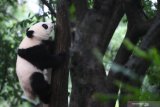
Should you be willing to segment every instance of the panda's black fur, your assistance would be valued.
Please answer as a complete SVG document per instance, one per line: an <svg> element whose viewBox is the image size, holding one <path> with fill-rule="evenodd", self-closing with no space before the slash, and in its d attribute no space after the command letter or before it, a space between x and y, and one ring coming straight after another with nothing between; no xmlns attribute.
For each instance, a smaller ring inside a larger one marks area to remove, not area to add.
<svg viewBox="0 0 160 107"><path fill-rule="evenodd" d="M49 51L51 51L50 47L52 47L47 45L48 44L43 43L42 44L35 46L25 49L18 49L18 55L23 58L30 62L31 63L39 69L43 70L47 68L51 68L49 67L55 68L55 69L59 67L59 65L61 65L63 58L64 54L63 53L59 54L53 54Z"/></svg>

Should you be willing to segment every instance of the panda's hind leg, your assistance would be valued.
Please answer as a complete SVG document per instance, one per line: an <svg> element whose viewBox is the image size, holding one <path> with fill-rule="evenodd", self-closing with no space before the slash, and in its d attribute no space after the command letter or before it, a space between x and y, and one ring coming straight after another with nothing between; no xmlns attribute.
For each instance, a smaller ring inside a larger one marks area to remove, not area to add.
<svg viewBox="0 0 160 107"><path fill-rule="evenodd" d="M36 73L33 73L30 79L31 86L33 91L39 98L43 103L48 104L50 99L51 91L50 90L50 86L46 80L45 79L43 74L39 72L34 72Z"/></svg>

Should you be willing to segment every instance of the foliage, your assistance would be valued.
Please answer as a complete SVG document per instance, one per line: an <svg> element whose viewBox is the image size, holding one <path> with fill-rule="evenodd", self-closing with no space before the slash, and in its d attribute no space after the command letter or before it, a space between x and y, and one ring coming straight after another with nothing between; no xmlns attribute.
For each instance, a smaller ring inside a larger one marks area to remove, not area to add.
<svg viewBox="0 0 160 107"><path fill-rule="evenodd" d="M129 50L134 52L134 55L141 57L141 58L148 59L147 53L142 50L138 47L134 45L127 39L126 38L123 42L124 44L127 48Z"/></svg>
<svg viewBox="0 0 160 107"><path fill-rule="evenodd" d="M134 55L135 55L144 59L149 60L147 61L151 62L150 69L149 67L148 73L150 82L153 86L153 84L158 84L156 85L160 86L160 81L159 83L160 77L160 62L159 58L160 60L160 55L159 51L155 48L152 48L146 51L146 52L142 50L138 47L133 45L130 41L126 39L124 42L125 46L130 50L133 50L134 51Z"/></svg>
<svg viewBox="0 0 160 107"><path fill-rule="evenodd" d="M153 17L154 16L157 9L157 3L153 3L152 0L144 0L143 3L144 8L145 12L149 18Z"/></svg>
<svg viewBox="0 0 160 107"><path fill-rule="evenodd" d="M160 53L156 48L152 48L145 51L140 49L140 48L134 45L128 40L126 39L124 42L125 46L130 50L132 50L134 55L142 58L149 61L151 64L149 70L148 68L148 73L146 74L146 78L144 78L143 86L142 87L142 91L138 94L142 96L138 97L142 100L159 100L160 96L159 97L160 91L159 86L160 88L160 81L159 83L160 77ZM132 89L134 89L135 93L135 96L137 91L136 92L133 86ZM129 89L128 86L127 89Z"/></svg>
<svg viewBox="0 0 160 107"><path fill-rule="evenodd" d="M88 4L89 8L93 8L93 1L95 0L88 0Z"/></svg>

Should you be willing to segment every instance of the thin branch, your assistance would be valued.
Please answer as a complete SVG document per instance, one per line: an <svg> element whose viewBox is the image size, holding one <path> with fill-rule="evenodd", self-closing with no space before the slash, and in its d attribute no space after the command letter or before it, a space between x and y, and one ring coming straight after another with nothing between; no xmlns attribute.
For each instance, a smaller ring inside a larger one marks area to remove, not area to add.
<svg viewBox="0 0 160 107"><path fill-rule="evenodd" d="M49 2L45 0L41 0L43 4L45 4L48 8L50 11L52 15L56 17L56 14L51 4L49 3L47 3Z"/></svg>

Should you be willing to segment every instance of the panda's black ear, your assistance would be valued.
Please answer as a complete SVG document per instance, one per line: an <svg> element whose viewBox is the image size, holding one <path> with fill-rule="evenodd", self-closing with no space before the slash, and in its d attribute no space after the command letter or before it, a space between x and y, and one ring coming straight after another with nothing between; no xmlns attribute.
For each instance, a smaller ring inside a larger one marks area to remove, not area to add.
<svg viewBox="0 0 160 107"><path fill-rule="evenodd" d="M28 38L32 38L33 36L34 31L32 30L30 30L26 32L26 34Z"/></svg>

